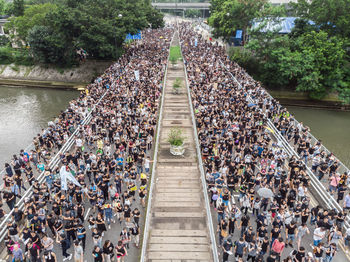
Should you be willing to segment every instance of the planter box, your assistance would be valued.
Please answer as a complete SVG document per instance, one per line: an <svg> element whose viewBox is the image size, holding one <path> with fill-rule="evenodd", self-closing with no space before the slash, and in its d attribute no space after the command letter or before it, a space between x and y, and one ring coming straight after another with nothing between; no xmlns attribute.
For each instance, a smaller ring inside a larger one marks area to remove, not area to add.
<svg viewBox="0 0 350 262"><path fill-rule="evenodd" d="M179 156L184 154L185 151L183 143L181 146L177 146L171 145L170 148L170 153L173 155Z"/></svg>

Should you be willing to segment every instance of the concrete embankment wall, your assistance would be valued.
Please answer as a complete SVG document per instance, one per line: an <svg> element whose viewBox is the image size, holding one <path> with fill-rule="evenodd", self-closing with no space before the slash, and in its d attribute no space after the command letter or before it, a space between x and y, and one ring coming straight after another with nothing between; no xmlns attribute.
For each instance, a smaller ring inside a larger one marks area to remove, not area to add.
<svg viewBox="0 0 350 262"><path fill-rule="evenodd" d="M268 90L269 93L283 105L288 107L289 106L307 107L323 109L335 110L350 111L350 105L344 105L342 101L341 101L336 93L331 93L321 100L311 100L307 93L297 92L286 90Z"/></svg>
<svg viewBox="0 0 350 262"><path fill-rule="evenodd" d="M113 62L111 61L94 61L90 60L81 64L80 66L67 69L64 69L52 67L30 66L18 66L13 64L7 65L0 65L0 85L15 86L45 87L60 88L79 88L84 86L94 78L102 74Z"/></svg>

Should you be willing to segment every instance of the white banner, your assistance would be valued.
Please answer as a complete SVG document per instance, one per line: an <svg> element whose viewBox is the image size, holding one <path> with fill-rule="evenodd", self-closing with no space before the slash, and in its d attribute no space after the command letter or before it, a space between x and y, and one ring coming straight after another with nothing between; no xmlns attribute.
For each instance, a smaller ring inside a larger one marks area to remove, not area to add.
<svg viewBox="0 0 350 262"><path fill-rule="evenodd" d="M135 76L135 78L138 82L140 79L140 77L139 70L135 70L134 72Z"/></svg>
<svg viewBox="0 0 350 262"><path fill-rule="evenodd" d="M69 172L67 170L65 165L63 165L60 170L61 184L61 188L62 190L66 190L68 189L67 184L67 179L74 184L80 187L81 187L80 183L76 180L74 176Z"/></svg>

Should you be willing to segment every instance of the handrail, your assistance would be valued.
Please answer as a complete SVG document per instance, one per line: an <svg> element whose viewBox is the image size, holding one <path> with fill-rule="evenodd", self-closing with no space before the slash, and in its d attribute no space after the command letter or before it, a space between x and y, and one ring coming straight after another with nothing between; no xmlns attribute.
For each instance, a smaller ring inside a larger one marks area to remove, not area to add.
<svg viewBox="0 0 350 262"><path fill-rule="evenodd" d="M310 179L313 188L328 208L334 209L339 211L343 211L341 207L330 193L329 193L324 186L310 169L307 165L305 165L307 173ZM268 126L274 131L273 134L282 145L284 149L285 149L289 156L294 156L300 159L300 156L296 153L295 149L291 146L285 138L272 122L269 118L266 117L268 122ZM238 81L220 59L221 65L228 71L234 81L238 84L239 88L243 89L242 85ZM350 219L348 215L344 224L345 228L350 228ZM249 102L254 103L254 101L248 93L247 98ZM266 115L260 107L260 111L266 116Z"/></svg>
<svg viewBox="0 0 350 262"><path fill-rule="evenodd" d="M140 261L143 262L147 260L146 257L147 246L149 235L149 231L151 216L152 199L154 186L155 182L156 166L157 164L158 146L160 139L160 131L161 121L163 117L163 108L165 92L165 88L167 73L170 54L170 47L172 42L174 38L174 33L172 39L169 46L169 53L166 62L165 71L163 80L162 93L161 101L159 111L159 116L157 125L157 129L155 145L153 157L153 162L151 174L150 188L148 192L147 210L146 212L144 229L142 246L141 255Z"/></svg>
<svg viewBox="0 0 350 262"><path fill-rule="evenodd" d="M64 152L69 151L74 142L74 138L75 136L78 132L80 127L85 125L89 123L90 122L92 118L92 114L96 107L102 100L109 91L111 89L107 89L103 95L102 95L98 101L86 116L83 121L79 124L73 133L68 139L59 152L58 151L54 157L53 157L48 165L51 168L55 167L59 164L60 160L59 156ZM14 209L12 209L6 216L0 225L0 243L5 238L7 229L6 224L11 218ZM19 201L15 204L19 207L20 211L24 206L24 199L31 196L33 192L32 193L33 186L30 186L26 191ZM44 175L45 171L44 171L38 176L37 180L41 183L44 179Z"/></svg>
<svg viewBox="0 0 350 262"><path fill-rule="evenodd" d="M213 225L213 220L212 218L209 199L207 191L208 186L207 185L204 168L204 165L202 161L201 151L199 143L195 117L193 108L191 92L190 91L187 72L186 62L184 57L182 54L182 46L180 40L180 48L181 56L183 57L185 74L186 86L190 107L192 122L194 126L193 129L194 136L196 147L198 163L201 175L201 179L203 188L203 195L205 200L207 220L208 224L211 243L212 248L213 260L215 262L219 262L218 252L216 240L215 235L215 231ZM180 33L179 36L180 38Z"/></svg>

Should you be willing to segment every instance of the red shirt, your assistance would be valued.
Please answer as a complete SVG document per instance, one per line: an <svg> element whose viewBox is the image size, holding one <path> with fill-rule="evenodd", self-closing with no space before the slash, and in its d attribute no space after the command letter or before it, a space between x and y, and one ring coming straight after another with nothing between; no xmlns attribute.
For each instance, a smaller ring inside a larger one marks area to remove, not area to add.
<svg viewBox="0 0 350 262"><path fill-rule="evenodd" d="M281 254L285 246L285 243L283 242L279 242L277 238L273 243L272 248L272 250L279 254Z"/></svg>

